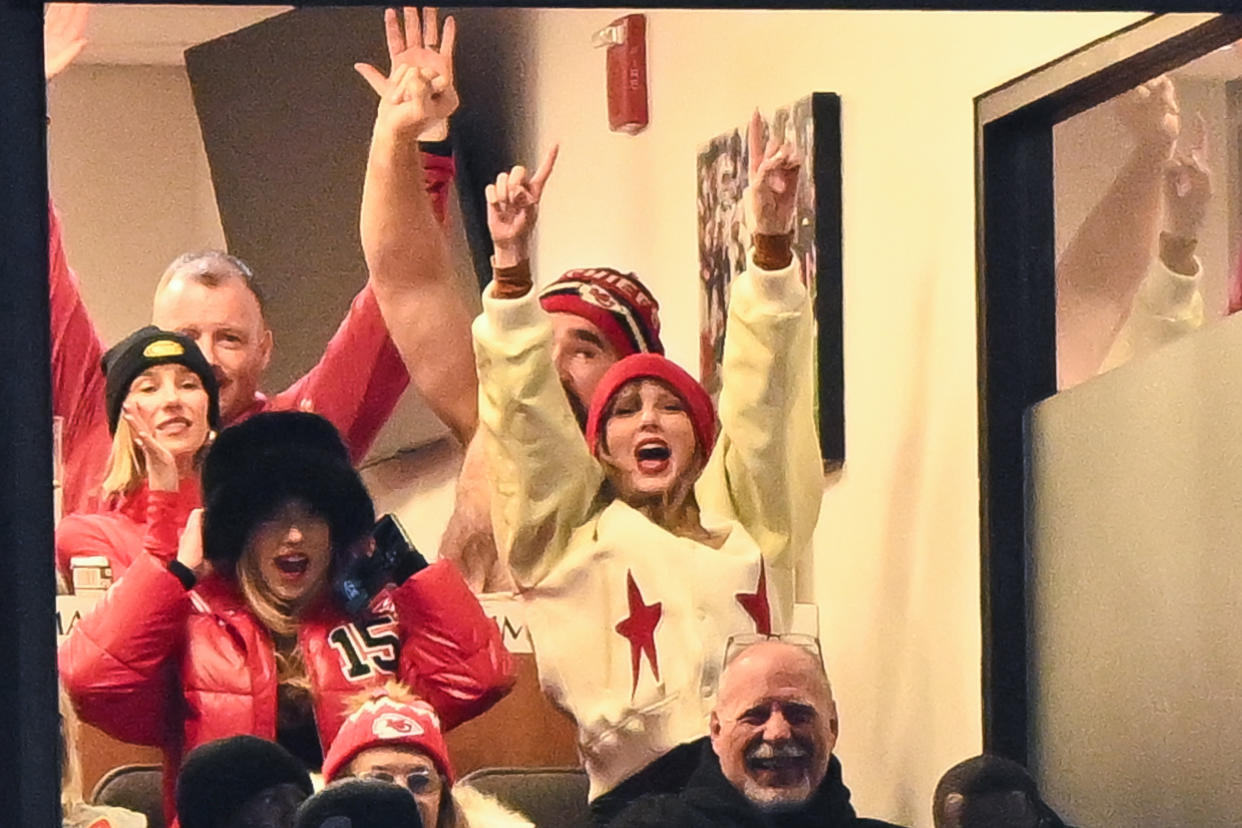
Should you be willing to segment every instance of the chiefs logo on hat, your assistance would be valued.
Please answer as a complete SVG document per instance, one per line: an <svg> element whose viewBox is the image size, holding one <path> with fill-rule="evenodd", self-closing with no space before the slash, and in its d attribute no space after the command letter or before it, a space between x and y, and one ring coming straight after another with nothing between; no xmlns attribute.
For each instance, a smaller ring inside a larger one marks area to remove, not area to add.
<svg viewBox="0 0 1242 828"><path fill-rule="evenodd" d="M173 340L164 339L160 339L151 342L144 348L142 355L149 359L163 358L183 355L185 351L184 347L179 343Z"/></svg>
<svg viewBox="0 0 1242 828"><path fill-rule="evenodd" d="M606 289L598 286L584 286L582 293L583 298L588 300L600 307L611 310L618 307L618 303Z"/></svg>
<svg viewBox="0 0 1242 828"><path fill-rule="evenodd" d="M372 732L376 737L386 739L398 739L421 735L425 732L423 726L413 718L397 713L388 713L380 716L375 719L372 726Z"/></svg>

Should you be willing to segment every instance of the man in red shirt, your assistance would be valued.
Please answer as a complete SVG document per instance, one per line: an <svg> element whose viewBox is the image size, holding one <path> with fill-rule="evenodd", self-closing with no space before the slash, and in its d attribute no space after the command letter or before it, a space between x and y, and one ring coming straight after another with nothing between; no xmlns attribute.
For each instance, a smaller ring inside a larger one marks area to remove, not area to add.
<svg viewBox="0 0 1242 828"><path fill-rule="evenodd" d="M173 261L158 284L153 302L152 323L193 337L210 363L220 383L221 422L226 426L265 410L312 410L330 420L341 432L355 464L362 460L411 378L387 331L383 316L401 312L405 294L390 287L405 280L420 280L419 298L455 311L444 324L434 317L418 331L436 350L463 355L457 360L472 365L468 332L463 325L451 326L452 316L469 317L464 302L447 272L414 272L397 262L373 256L367 251L370 277L316 366L283 392L269 397L258 389L272 352L273 336L265 321L262 301L247 265L220 250L186 254ZM64 418L64 512L99 510L98 488L111 444L104 403L104 378L99 364L104 348L86 309L64 252L59 220L49 204L49 271L52 339L53 413ZM384 178L390 185L373 198L371 211L380 230L372 242L378 245L401 229L397 222L382 219L400 211L407 178L429 193L437 220L444 222L447 188L455 168L444 147L448 118L456 104L451 67L453 40L451 20L446 22L444 42L437 48L439 29L432 11L423 25L408 13L405 35L389 26L388 47L394 70L406 64L445 78L450 106L440 106L439 117L416 136L401 136L404 146L415 145L416 162L387 169ZM474 373L415 368L414 382L434 410L462 440L474 432ZM63 69L82 46L81 33L47 31L47 79Z"/></svg>

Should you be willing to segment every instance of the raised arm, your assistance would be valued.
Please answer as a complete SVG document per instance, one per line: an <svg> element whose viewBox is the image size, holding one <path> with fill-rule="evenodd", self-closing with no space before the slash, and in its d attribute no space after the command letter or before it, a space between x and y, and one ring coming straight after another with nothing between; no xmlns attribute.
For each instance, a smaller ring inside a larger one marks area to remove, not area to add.
<svg viewBox="0 0 1242 828"><path fill-rule="evenodd" d="M91 4L87 3L64 3L57 2L46 5L44 25L45 80L49 82L69 66L87 44L85 30Z"/></svg>
<svg viewBox="0 0 1242 828"><path fill-rule="evenodd" d="M102 475L110 444L104 402L104 377L99 363L104 347L82 298L77 278L68 265L59 215L49 202L49 286L52 363L53 413L64 420L62 443L64 467L63 493L65 513L88 510ZM44 29L45 77L48 82L70 65L86 43L84 33L90 4L52 4L47 7Z"/></svg>
<svg viewBox="0 0 1242 828"><path fill-rule="evenodd" d="M555 147L529 182L525 168L518 166L487 187L488 223L496 251L494 281L484 290L484 312L473 323L479 382L480 434L484 440L491 493L491 514L497 549L520 589L535 585L560 558L571 532L586 520L602 481L602 470L587 449L554 365L552 323L533 292L528 255L539 199L556 157Z"/></svg>
<svg viewBox="0 0 1242 828"><path fill-rule="evenodd" d="M1134 137L1135 145L1113 183L1084 220L1056 265L1056 308L1058 387L1067 388L1095 375L1126 318L1155 251L1163 175L1180 130L1180 117L1172 81L1163 75L1128 93L1118 104L1120 113Z"/></svg>
<svg viewBox="0 0 1242 828"><path fill-rule="evenodd" d="M470 345L470 313L452 267L446 237L437 222L425 186L419 139L444 136L448 119L458 102L451 69L456 24L448 17L438 50L434 9L422 22L414 9L406 9L404 34L395 9L384 12L392 69L387 77L374 67L360 63L356 68L380 97L365 179L360 224L362 242L374 293L387 327L414 383L432 409L462 443L468 442L477 424L477 388Z"/></svg>
<svg viewBox="0 0 1242 828"><path fill-rule="evenodd" d="M822 499L823 479L813 412L813 322L810 300L792 253L792 231L800 159L791 145L772 140L764 148L761 119L756 111L750 126L750 184L746 196L753 243L747 270L732 284L722 370L722 388L718 402L721 436L695 491L703 510L738 519L757 542L768 566L770 588L788 610L792 610L794 556L809 546Z"/></svg>
<svg viewBox="0 0 1242 828"><path fill-rule="evenodd" d="M1195 254L1199 234L1212 194L1211 174L1207 164L1206 126L1201 115L1196 114L1190 147L1165 165L1163 181L1163 219L1158 240L1157 255L1153 257L1126 319L1100 369L1107 370L1196 330L1204 324L1204 305L1200 287L1202 267Z"/></svg>

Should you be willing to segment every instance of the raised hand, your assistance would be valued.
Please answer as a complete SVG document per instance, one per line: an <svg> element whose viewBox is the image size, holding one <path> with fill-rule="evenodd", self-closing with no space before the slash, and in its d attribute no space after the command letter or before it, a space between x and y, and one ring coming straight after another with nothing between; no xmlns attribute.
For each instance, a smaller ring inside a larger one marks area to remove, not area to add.
<svg viewBox="0 0 1242 828"><path fill-rule="evenodd" d="M417 8L408 7L403 10L404 31L395 9L385 10L385 27L390 66L388 76L370 64L358 63L354 67L381 98L381 106L398 83L403 67L409 67L428 84L428 102L425 107L427 120L418 136L419 140L432 141L444 140L448 134L448 117L458 108L459 100L454 81L453 62L456 35L454 18L448 17L440 34L437 9L431 7L423 8L421 18Z"/></svg>
<svg viewBox="0 0 1242 828"><path fill-rule="evenodd" d="M44 29L45 79L49 81L70 65L88 42L84 35L90 7L89 3L51 3L46 7Z"/></svg>
<svg viewBox="0 0 1242 828"><path fill-rule="evenodd" d="M510 172L499 174L494 184L488 184L485 191L488 227L494 246L496 267L510 267L529 258L529 240L537 218L538 206L546 183L552 171L559 152L559 145L554 145L548 152L533 176L528 179L526 167L520 165L513 167Z"/></svg>
<svg viewBox="0 0 1242 828"><path fill-rule="evenodd" d="M1165 228L1168 233L1183 239L1195 239L1204 218L1213 192L1210 171L1207 165L1207 148L1206 125L1201 114L1196 113L1188 146L1165 164L1164 174Z"/></svg>
<svg viewBox="0 0 1242 828"><path fill-rule="evenodd" d="M1161 75L1144 83L1122 96L1119 103L1119 115L1135 138L1138 150L1156 153L1168 158L1171 154L1181 128L1180 113L1173 82L1167 75Z"/></svg>
<svg viewBox="0 0 1242 828"><path fill-rule="evenodd" d="M132 409L125 407L122 413L132 435L134 443L143 456L150 490L172 492L178 490L180 482L176 459L173 454L153 437L148 426L140 422Z"/></svg>
<svg viewBox="0 0 1242 828"><path fill-rule="evenodd" d="M791 231L797 203L797 183L802 161L791 142L784 141L774 133L765 146L763 138L763 120L756 108L748 128L749 176L746 196L754 224L753 231L764 235L780 235Z"/></svg>

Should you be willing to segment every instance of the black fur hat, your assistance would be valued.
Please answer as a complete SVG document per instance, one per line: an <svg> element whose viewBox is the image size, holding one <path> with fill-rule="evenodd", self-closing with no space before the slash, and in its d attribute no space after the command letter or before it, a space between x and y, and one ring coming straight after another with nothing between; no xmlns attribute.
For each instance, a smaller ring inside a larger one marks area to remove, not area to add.
<svg viewBox="0 0 1242 828"><path fill-rule="evenodd" d="M282 786L293 786L303 800L314 792L310 776L301 763L284 748L273 742L250 735L240 735L204 743L188 753L177 778L175 795L178 817L182 828L216 828L226 824L248 802L260 794Z"/></svg>
<svg viewBox="0 0 1242 828"><path fill-rule="evenodd" d="M416 801L408 789L398 785L373 779L351 778L332 783L301 804L296 815L295 828L423 828Z"/></svg>
<svg viewBox="0 0 1242 828"><path fill-rule="evenodd" d="M201 479L204 505L203 528L204 555L220 571L231 572L255 527L290 500L300 499L329 523L334 555L343 555L352 543L368 534L375 521L373 504L359 476L350 463L347 450L334 426L321 416L304 412L264 412L223 430L204 460Z"/></svg>

